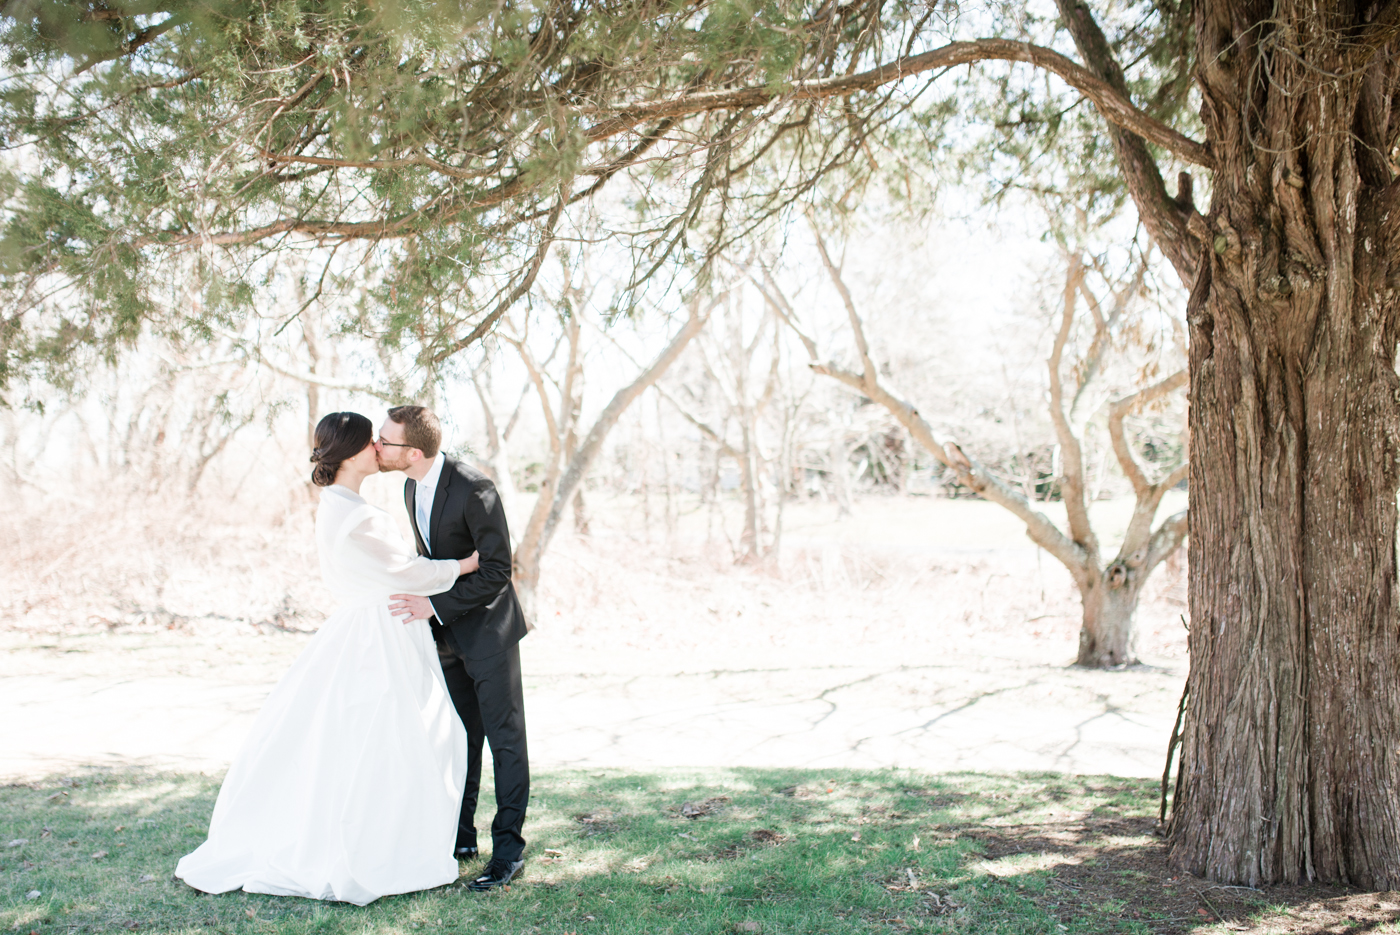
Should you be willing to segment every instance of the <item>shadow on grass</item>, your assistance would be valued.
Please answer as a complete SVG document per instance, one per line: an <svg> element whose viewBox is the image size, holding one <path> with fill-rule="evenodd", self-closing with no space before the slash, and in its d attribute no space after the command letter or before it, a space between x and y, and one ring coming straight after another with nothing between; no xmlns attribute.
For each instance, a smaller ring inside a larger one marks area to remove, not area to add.
<svg viewBox="0 0 1400 935"><path fill-rule="evenodd" d="M92 772L0 790L0 928L42 935L115 930L181 933L500 932L539 933L831 933L885 931L1044 933L1235 931L1389 931L1400 911L1400 898L1309 887L1252 891L1217 887L1168 871L1161 843L1151 835L1155 790L1151 781L1052 775L923 774L907 771L708 770L659 772L557 771L534 777L525 877L505 891L478 896L457 885L377 901L367 908L239 893L208 897L171 878L176 860L202 842L219 781L202 775ZM480 864L463 864L464 879Z"/></svg>

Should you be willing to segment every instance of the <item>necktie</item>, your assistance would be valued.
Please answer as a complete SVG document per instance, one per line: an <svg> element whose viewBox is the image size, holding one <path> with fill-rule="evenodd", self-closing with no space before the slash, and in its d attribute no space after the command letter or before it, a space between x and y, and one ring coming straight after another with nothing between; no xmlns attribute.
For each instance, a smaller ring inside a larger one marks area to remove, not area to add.
<svg viewBox="0 0 1400 935"><path fill-rule="evenodd" d="M418 484L415 493L415 503L418 528L424 543L430 547L429 538L429 513L431 501L430 492L423 488L422 484Z"/></svg>

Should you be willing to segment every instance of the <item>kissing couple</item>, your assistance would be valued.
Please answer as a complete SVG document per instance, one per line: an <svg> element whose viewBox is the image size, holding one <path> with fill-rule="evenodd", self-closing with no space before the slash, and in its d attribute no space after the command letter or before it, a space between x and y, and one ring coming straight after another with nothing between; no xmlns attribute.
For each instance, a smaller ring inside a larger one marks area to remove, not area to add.
<svg viewBox="0 0 1400 935"><path fill-rule="evenodd" d="M484 474L441 453L441 427L436 415L422 406L391 408L376 438L369 418L354 412L331 413L316 425L312 481L322 489L315 527L322 576L340 602L269 696L219 790L206 842L179 861L175 875L208 894L234 890L366 904L382 896L438 887L459 879L459 861L478 857L475 815L485 741L490 743L498 808L491 829L491 861L468 887L482 892L506 885L523 868L523 827L529 796L529 771L518 643L528 629L513 586L509 531L494 484ZM403 493L417 548L404 541L390 515L369 503L358 493L365 477L390 470L407 474Z"/></svg>

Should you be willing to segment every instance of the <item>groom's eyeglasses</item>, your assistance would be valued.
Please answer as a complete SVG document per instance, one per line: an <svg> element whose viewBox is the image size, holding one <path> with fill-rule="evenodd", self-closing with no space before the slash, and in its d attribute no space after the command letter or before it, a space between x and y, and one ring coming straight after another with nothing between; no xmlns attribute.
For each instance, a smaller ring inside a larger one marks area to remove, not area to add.
<svg viewBox="0 0 1400 935"><path fill-rule="evenodd" d="M391 443L386 441L381 437L377 439L377 443L382 447L400 447L411 448L416 446L399 443Z"/></svg>

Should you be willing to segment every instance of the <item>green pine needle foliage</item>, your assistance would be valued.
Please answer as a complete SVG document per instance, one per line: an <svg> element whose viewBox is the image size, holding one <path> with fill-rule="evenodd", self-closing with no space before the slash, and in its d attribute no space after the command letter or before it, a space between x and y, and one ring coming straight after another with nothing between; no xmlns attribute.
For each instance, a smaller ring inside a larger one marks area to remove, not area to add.
<svg viewBox="0 0 1400 935"><path fill-rule="evenodd" d="M392 346L412 344L423 365L436 366L489 325L495 313L527 294L545 251L605 191L603 231L632 245L634 285L712 260L802 203L825 201L839 209L875 181L919 210L928 209L931 173L972 171L958 152L993 153L992 171L1051 156L1091 167L1091 186L1122 202L1087 104L1064 115L1065 93L1039 91L1043 77L1018 65L1000 82L945 82L940 96L935 72L821 99L785 93L795 82L853 74L978 32L1064 41L1009 3L960 10L919 0L529 0L509 3L346 0L12 0L0 6L0 153L0 388L30 376L77 384L85 367L114 358L146 328L191 336L236 322L258 297L276 253L304 250L333 282L353 283L355 327ZM1164 120L1182 120L1189 71L1187 18L1175 3L1153 0L1113 9L1117 52L1138 59L1130 73L1139 101ZM756 102L638 115L637 106L740 88L769 95Z"/></svg>

